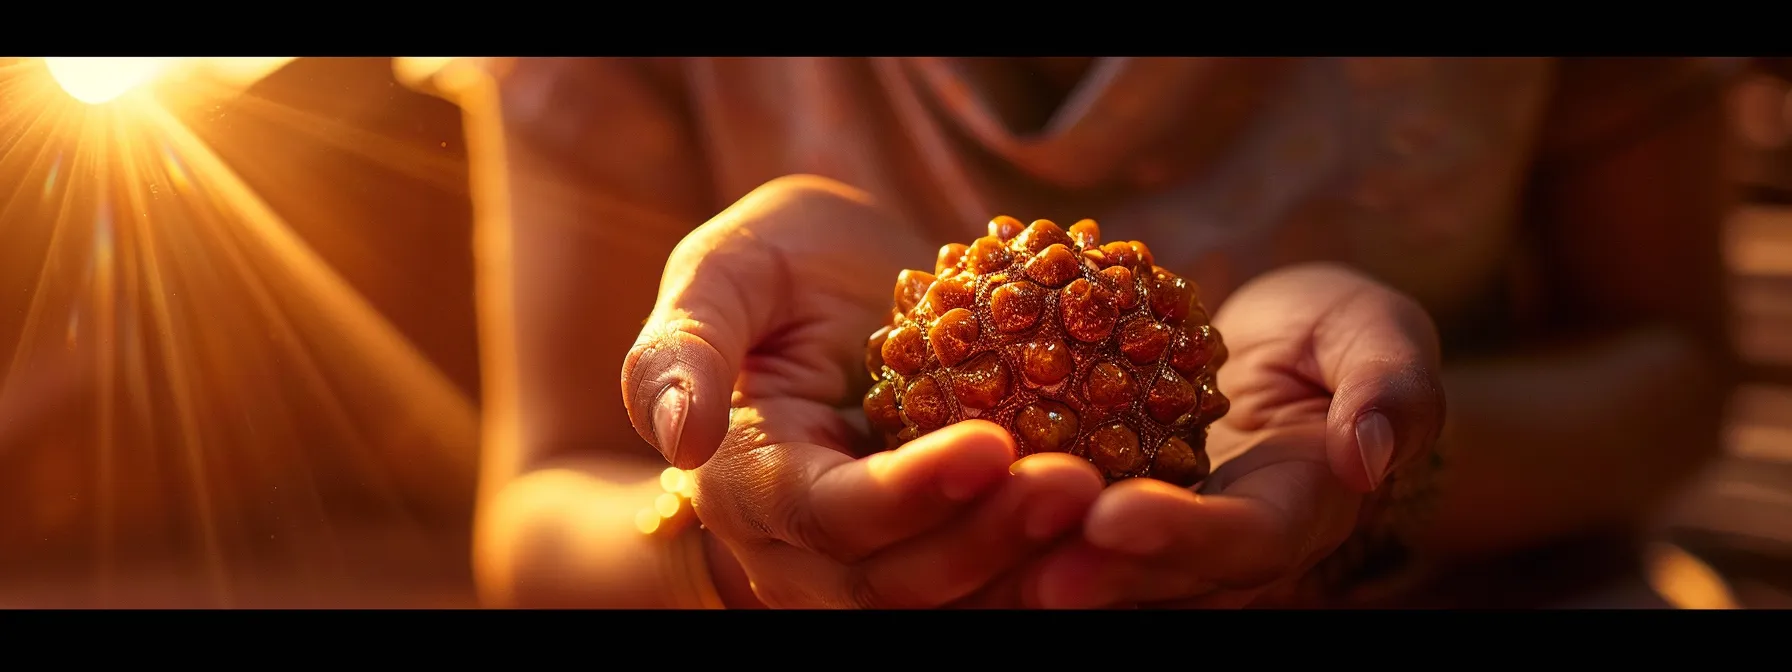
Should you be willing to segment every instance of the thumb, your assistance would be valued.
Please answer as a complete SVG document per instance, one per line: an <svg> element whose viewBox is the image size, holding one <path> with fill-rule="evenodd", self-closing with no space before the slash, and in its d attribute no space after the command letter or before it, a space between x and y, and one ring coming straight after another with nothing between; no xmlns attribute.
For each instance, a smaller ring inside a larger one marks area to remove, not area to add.
<svg viewBox="0 0 1792 672"><path fill-rule="evenodd" d="M623 397L634 429L678 468L695 469L708 460L725 436L733 387L746 355L758 336L771 330L776 298L781 295L778 252L741 228L739 211L752 205L752 194L687 236L668 257L656 306L624 362L621 380Z"/></svg>
<svg viewBox="0 0 1792 672"><path fill-rule="evenodd" d="M1327 456L1334 474L1352 489L1366 493L1380 486L1392 470L1414 456L1428 452L1438 438L1445 415L1445 400L1440 376L1441 360L1435 327L1426 312L1412 299L1365 279L1336 309L1327 311L1314 328L1314 352L1326 387L1333 392L1327 420Z"/></svg>
<svg viewBox="0 0 1792 672"><path fill-rule="evenodd" d="M798 291L841 291L838 287L817 289L816 284L852 284L829 278L793 277L792 260L823 255L839 259L858 259L888 252L888 241L878 233L891 230L864 193L821 178L796 176L777 179L753 191L686 237L668 257L656 306L625 360L620 383L633 428L678 468L695 469L708 460L725 437L733 392L747 354L769 336L790 327L792 302ZM843 241L842 229L852 230Z"/></svg>

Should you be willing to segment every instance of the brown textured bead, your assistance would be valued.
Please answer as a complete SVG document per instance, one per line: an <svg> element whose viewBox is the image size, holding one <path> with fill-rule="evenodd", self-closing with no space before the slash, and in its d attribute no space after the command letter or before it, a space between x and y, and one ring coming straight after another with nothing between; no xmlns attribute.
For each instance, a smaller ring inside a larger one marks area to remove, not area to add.
<svg viewBox="0 0 1792 672"><path fill-rule="evenodd" d="M1017 236L1024 230L1025 226L1020 220L1004 215L993 218L988 225L988 235L996 238L1004 242L1011 240Z"/></svg>
<svg viewBox="0 0 1792 672"><path fill-rule="evenodd" d="M1079 430L1079 420L1076 413L1063 404L1050 401L1042 401L1025 407L1018 412L1014 420L1015 436L1023 449L1029 454L1044 452L1065 452L1071 447Z"/></svg>
<svg viewBox="0 0 1792 672"><path fill-rule="evenodd" d="M1130 269L1124 267L1117 266L1103 269L1100 274L1113 289L1116 305L1121 311L1130 311L1139 304L1139 294L1135 278Z"/></svg>
<svg viewBox="0 0 1792 672"><path fill-rule="evenodd" d="M924 430L932 430L943 426L951 420L952 411L948 400L933 376L921 376L910 382L901 401L902 408L908 419Z"/></svg>
<svg viewBox="0 0 1792 672"><path fill-rule="evenodd" d="M1196 388L1180 375L1171 370L1165 370L1159 375L1148 392L1145 407L1152 418L1162 423L1169 424L1173 423L1190 411L1195 409L1198 394Z"/></svg>
<svg viewBox="0 0 1792 672"><path fill-rule="evenodd" d="M965 268L974 273L983 274L992 273L1007 268L1014 256L999 239L992 237L984 237L976 240L968 249L965 258Z"/></svg>
<svg viewBox="0 0 1792 672"><path fill-rule="evenodd" d="M1113 362L1104 361L1092 367L1085 392L1090 402L1099 407L1119 407L1129 405L1137 396L1137 385L1131 374L1124 368Z"/></svg>
<svg viewBox="0 0 1792 672"><path fill-rule="evenodd" d="M1074 371L1074 359L1067 346L1061 341L1054 339L1027 343L1023 351L1023 374L1028 381L1040 386L1052 386L1069 376Z"/></svg>
<svg viewBox="0 0 1792 672"><path fill-rule="evenodd" d="M1005 270L1010 262L1014 262L1014 254L1002 245L1002 240L998 240L994 237L983 237L976 240L964 254L964 270L971 272L993 272Z"/></svg>
<svg viewBox="0 0 1792 672"><path fill-rule="evenodd" d="M1183 329L1176 336L1172 347L1170 361L1171 366L1186 376L1199 376L1205 369L1218 367L1216 360L1223 360L1224 345L1210 325L1200 325Z"/></svg>
<svg viewBox="0 0 1792 672"><path fill-rule="evenodd" d="M1119 338L1119 349L1133 363L1143 365L1156 362L1166 349L1171 339L1172 329L1147 317L1141 316L1128 321L1122 328Z"/></svg>
<svg viewBox="0 0 1792 672"><path fill-rule="evenodd" d="M894 293L896 309L903 313L909 312L922 301L928 290L936 280L934 274L913 270L904 270L899 274Z"/></svg>
<svg viewBox="0 0 1792 672"><path fill-rule="evenodd" d="M1066 229L1044 219L1024 226L1011 216L991 219L988 237L940 247L932 275L917 270L899 274L890 322L867 340L866 367L877 380L862 401L870 426L894 446L955 421L976 417L998 423L1014 435L1023 454L1058 451L1075 453L1096 463L1110 478L1153 477L1186 486L1206 476L1206 426L1223 416L1230 404L1216 389L1214 373L1225 360L1225 346L1200 303L1195 286L1156 266L1150 249L1138 241L1102 241L1100 226L1084 219Z"/></svg>
<svg viewBox="0 0 1792 672"><path fill-rule="evenodd" d="M941 247L937 255L935 273L942 274L948 269L954 269L958 268L968 250L968 246L960 243L951 243Z"/></svg>
<svg viewBox="0 0 1792 672"><path fill-rule="evenodd" d="M1145 466L1146 460L1140 449L1139 437L1135 431L1124 424L1114 423L1099 428L1089 436L1086 448L1086 456L1110 478L1118 478L1136 471Z"/></svg>
<svg viewBox="0 0 1792 672"><path fill-rule="evenodd" d="M1147 269L1155 267L1154 256L1147 245L1138 241L1128 241L1130 246L1139 266Z"/></svg>
<svg viewBox="0 0 1792 672"><path fill-rule="evenodd" d="M943 366L954 366L961 362L969 355L979 336L980 329L975 315L965 308L957 308L947 312L935 321L928 334L935 355Z"/></svg>
<svg viewBox="0 0 1792 672"><path fill-rule="evenodd" d="M955 387L959 402L967 408L982 410L993 408L1007 395L1010 384L1010 374L996 353L984 353L974 357L956 370Z"/></svg>
<svg viewBox="0 0 1792 672"><path fill-rule="evenodd" d="M875 331L868 340L865 355L865 363L868 373L874 378L880 377L884 364L882 349L893 327L887 325Z"/></svg>
<svg viewBox="0 0 1792 672"><path fill-rule="evenodd" d="M1105 244L1100 249L1104 258L1103 266L1111 266L1136 267L1138 263L1138 256L1131 244L1122 240Z"/></svg>
<svg viewBox="0 0 1792 672"><path fill-rule="evenodd" d="M1209 461L1204 450L1198 450L1181 438L1173 436L1166 440L1158 450L1153 460L1152 469L1152 477L1183 487L1193 487L1208 475Z"/></svg>
<svg viewBox="0 0 1792 672"><path fill-rule="evenodd" d="M1078 247L1085 248L1096 248L1100 245L1101 233L1098 223L1092 219L1084 219L1075 223L1069 228L1069 232Z"/></svg>
<svg viewBox="0 0 1792 672"><path fill-rule="evenodd" d="M896 385L890 381L879 381L866 395L863 402L863 408L868 420L873 427L882 431L890 431L902 428L903 423L898 405Z"/></svg>
<svg viewBox="0 0 1792 672"><path fill-rule="evenodd" d="M885 365L896 371L900 375L909 376L920 372L926 363L927 355L926 344L918 326L911 324L901 326L891 331L882 348L882 355Z"/></svg>
<svg viewBox="0 0 1792 672"><path fill-rule="evenodd" d="M1113 301L1112 292L1099 284L1080 278L1062 289L1059 304L1065 330L1073 337L1080 341L1093 343L1107 338L1113 331L1118 315L1118 310Z"/></svg>
<svg viewBox="0 0 1792 672"><path fill-rule="evenodd" d="M1037 323L1045 304L1045 290L1032 282L1024 281L1017 281L1000 286L991 293L990 304L990 312L994 327L1001 332L1010 333L1028 329Z"/></svg>
<svg viewBox="0 0 1792 672"><path fill-rule="evenodd" d="M1211 374L1202 379L1200 390L1201 401L1200 408L1201 417L1207 422L1212 422L1224 416L1229 410L1230 403L1229 398L1219 392L1215 379Z"/></svg>
<svg viewBox="0 0 1792 672"><path fill-rule="evenodd" d="M1037 255L1052 245L1063 245L1067 248L1075 243L1071 236L1055 223L1044 219L1033 221L1014 241L1014 247L1020 252Z"/></svg>
<svg viewBox="0 0 1792 672"><path fill-rule="evenodd" d="M1080 275L1081 264L1076 255L1072 254L1066 246L1056 243L1044 250L1028 262L1026 269L1028 276L1038 283L1047 287L1056 288L1062 287Z"/></svg>
<svg viewBox="0 0 1792 672"><path fill-rule="evenodd" d="M954 309L974 307L975 301L975 278L966 274L937 279L928 291L925 301L928 311L934 315L942 315Z"/></svg>
<svg viewBox="0 0 1792 672"><path fill-rule="evenodd" d="M1150 300L1153 313L1160 319L1172 325L1181 324L1189 314L1193 296L1193 288L1186 280L1160 268L1154 270L1152 291L1150 293Z"/></svg>

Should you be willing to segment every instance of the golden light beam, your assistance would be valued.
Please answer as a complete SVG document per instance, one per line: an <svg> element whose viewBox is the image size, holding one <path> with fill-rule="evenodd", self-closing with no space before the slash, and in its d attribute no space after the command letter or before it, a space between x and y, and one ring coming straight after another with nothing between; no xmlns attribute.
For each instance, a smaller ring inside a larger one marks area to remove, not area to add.
<svg viewBox="0 0 1792 672"><path fill-rule="evenodd" d="M61 89L77 100L95 105L108 103L149 83L183 59L172 57L52 57L44 59L46 67Z"/></svg>
<svg viewBox="0 0 1792 672"><path fill-rule="evenodd" d="M43 59L45 67L59 87L72 98L91 105L105 105L139 90L152 88L170 80L192 78L203 80L214 90L219 88L232 93L242 91L293 61L297 57L50 57Z"/></svg>
<svg viewBox="0 0 1792 672"><path fill-rule="evenodd" d="M194 173L205 177L208 196L219 199L219 205L234 216L241 228L238 232L269 256L263 270L281 277L288 289L300 294L316 320L311 329L325 329L332 338L318 340L331 346L327 355L346 362L358 359L380 363L387 369L382 392L406 401L413 421L435 439L449 445L474 431L476 414L472 402L404 336L296 234L269 205L195 135L164 110L152 110L147 118ZM469 460L472 456L450 455L455 460Z"/></svg>
<svg viewBox="0 0 1792 672"><path fill-rule="evenodd" d="M458 480L475 469L478 416L472 401L293 230L229 164L176 117L171 105L240 93L292 58L228 59L59 58L4 84L27 96L46 111L16 119L46 143L8 144L0 150L37 177L30 186L44 192L50 255L35 287L10 373L27 350L55 344L50 316L66 309L68 342L98 360L84 372L98 399L91 473L100 600L106 601L114 562L137 508L166 495L125 485L167 469L193 520L198 577L219 607L232 605L237 581L229 566L249 556L244 540L264 530L244 527L251 495L297 504L290 496L227 492L275 467L291 468L278 483L297 482L304 503L277 516L321 521L325 547L334 545L332 526L311 470L338 469L408 519L409 512L386 458L376 459L368 426L403 426L440 451L403 456L409 466ZM294 381L292 393L323 403L311 434L355 445L338 456L295 442L297 421L233 388L283 377ZM378 139L295 116L269 114L266 104L247 106L288 126L334 143L361 143L376 151L357 153L417 180L441 177L432 171L418 172L414 155L392 161ZM312 534L282 523L271 532ZM116 444L125 436L145 437L129 448Z"/></svg>

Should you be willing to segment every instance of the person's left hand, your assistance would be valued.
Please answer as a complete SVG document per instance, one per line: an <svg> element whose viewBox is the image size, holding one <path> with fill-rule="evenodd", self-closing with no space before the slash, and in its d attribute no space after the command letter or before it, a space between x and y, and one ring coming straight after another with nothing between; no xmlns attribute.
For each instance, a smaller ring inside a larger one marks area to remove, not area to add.
<svg viewBox="0 0 1792 672"><path fill-rule="evenodd" d="M1430 451L1445 418L1438 339L1430 317L1414 301L1349 269L1333 265L1306 265L1269 273L1240 288L1213 318L1231 353L1218 378L1221 391L1232 400L1231 410L1211 431L1208 447L1220 467L1194 491L1144 478L1108 487L1088 513L1082 538L1054 550L1009 584L1019 595L981 597L1048 608L1159 606L1230 608L1246 606L1272 589L1290 585L1352 534L1364 496L1382 484L1389 472Z"/></svg>

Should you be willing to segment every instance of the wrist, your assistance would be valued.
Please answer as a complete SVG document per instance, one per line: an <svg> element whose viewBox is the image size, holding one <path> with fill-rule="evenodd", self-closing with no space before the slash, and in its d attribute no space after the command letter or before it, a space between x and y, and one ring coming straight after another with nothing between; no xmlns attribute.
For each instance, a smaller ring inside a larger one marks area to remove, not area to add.
<svg viewBox="0 0 1792 672"><path fill-rule="evenodd" d="M482 502L475 542L475 568L483 602L490 606L532 608L721 608L708 564L704 538L686 499L678 491L679 481L642 464L586 463L538 470L511 481Z"/></svg>

